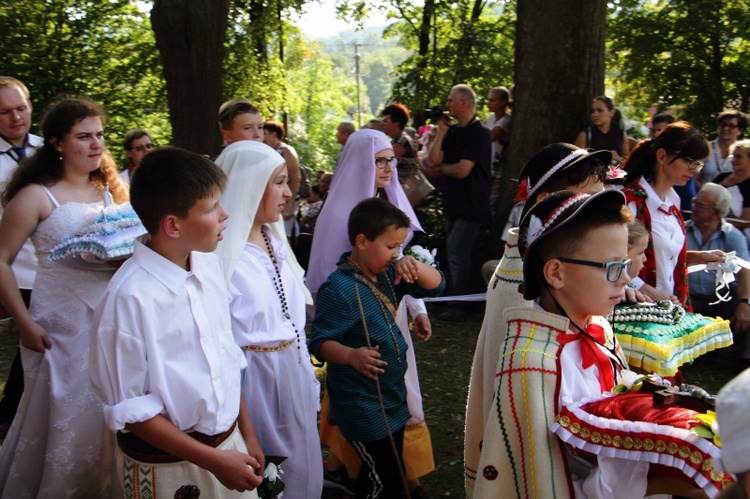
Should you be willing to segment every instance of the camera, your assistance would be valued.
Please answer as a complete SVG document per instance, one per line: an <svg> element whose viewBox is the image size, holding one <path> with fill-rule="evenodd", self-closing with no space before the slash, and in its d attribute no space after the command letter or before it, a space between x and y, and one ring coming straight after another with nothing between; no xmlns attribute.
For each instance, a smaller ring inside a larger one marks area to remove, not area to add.
<svg viewBox="0 0 750 499"><path fill-rule="evenodd" d="M433 106L424 110L425 119L429 120L436 121L444 117L450 123L450 116L449 112L444 109L443 106L437 105L438 106Z"/></svg>

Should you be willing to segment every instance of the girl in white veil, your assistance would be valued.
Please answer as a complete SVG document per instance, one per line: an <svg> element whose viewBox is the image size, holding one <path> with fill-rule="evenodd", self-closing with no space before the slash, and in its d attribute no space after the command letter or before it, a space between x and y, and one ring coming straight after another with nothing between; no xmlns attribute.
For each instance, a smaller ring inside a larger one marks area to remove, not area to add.
<svg viewBox="0 0 750 499"><path fill-rule="evenodd" d="M317 412L319 408L319 384L315 377L307 347L305 331L305 306L310 296L303 283L303 273L288 244L281 217L285 202L290 196L287 169L283 159L276 151L261 142L239 141L228 146L216 161L228 177L228 186L221 201L230 214L224 236L216 251L223 264L228 283L234 340L246 353L247 367L242 377L242 394L261 448L266 455L283 456L288 459L283 462L285 491L289 497L319 497L322 492L323 474L317 430Z"/></svg>
<svg viewBox="0 0 750 499"><path fill-rule="evenodd" d="M340 256L351 248L347 233L348 216L356 204L369 197L382 196L403 211L412 222L404 247L411 241L414 231L423 231L398 179L394 161L376 166L375 157L393 158L394 154L390 141L384 133L370 129L363 129L350 135L343 149L334 173L331 188L317 221L312 244L307 279L308 289L315 295L320 287L335 270ZM409 347L407 354L408 368L406 376L407 400L412 417L407 424L404 439L403 456L410 488L419 486L417 479L435 469L430 436L425 423L413 344L408 324L407 307L415 322L415 333L426 341L431 334L431 327L424 302L407 296L400 305L395 319ZM359 461L357 456L335 426L330 428L323 413L321 417L321 442L330 446L334 454L343 460L351 476L355 476Z"/></svg>

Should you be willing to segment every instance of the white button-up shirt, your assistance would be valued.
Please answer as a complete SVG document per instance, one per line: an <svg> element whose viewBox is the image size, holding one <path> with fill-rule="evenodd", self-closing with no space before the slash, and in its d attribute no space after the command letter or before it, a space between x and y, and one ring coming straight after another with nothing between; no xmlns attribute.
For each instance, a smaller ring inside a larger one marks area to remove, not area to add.
<svg viewBox="0 0 750 499"><path fill-rule="evenodd" d="M12 266L19 289L32 289L36 273L37 263L34 246L29 238L24 244L17 255ZM4 191L6 186L18 164L19 157L12 150L12 145L0 136L0 192ZM27 157L35 153L37 148L43 146L43 139L33 134L28 134L27 146L24 151ZM2 218L3 209L0 205L0 218Z"/></svg>
<svg viewBox="0 0 750 499"><path fill-rule="evenodd" d="M161 414L183 431L196 431L211 435L226 431L239 416L241 370L246 366L245 356L232 339L226 286L218 257L212 254L193 252L190 257L190 272L185 271L138 241L132 258L125 262L112 279L94 317L90 363L90 376L97 395L104 404L104 415L108 427L114 431L122 430L127 423L143 422Z"/></svg>
<svg viewBox="0 0 750 499"><path fill-rule="evenodd" d="M647 195L646 203L651 219L651 234L653 242L656 265L656 289L670 293L674 293L674 273L679 254L686 242L685 236L676 214L670 212L672 208L679 210L680 198L671 187L662 201L647 181L642 176L638 184ZM638 287L643 286L643 280L634 278L633 283ZM636 214L635 202L631 202L628 206L632 213Z"/></svg>

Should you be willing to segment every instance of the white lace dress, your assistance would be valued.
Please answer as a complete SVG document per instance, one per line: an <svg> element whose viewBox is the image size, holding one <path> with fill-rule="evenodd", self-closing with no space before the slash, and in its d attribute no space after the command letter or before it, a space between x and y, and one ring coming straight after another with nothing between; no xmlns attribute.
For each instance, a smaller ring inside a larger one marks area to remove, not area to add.
<svg viewBox="0 0 750 499"><path fill-rule="evenodd" d="M89 377L89 355L90 329L94 310L114 272L113 268L104 264L87 263L78 258L71 257L53 262L48 257L50 251L57 243L99 218L102 203L67 203L61 206L48 192L56 208L37 228L31 237L40 264L33 288L30 314L47 331L53 347L42 354L21 347L25 388L16 417L0 450L0 498L109 498L112 479L113 438L106 430L101 407L94 395Z"/></svg>

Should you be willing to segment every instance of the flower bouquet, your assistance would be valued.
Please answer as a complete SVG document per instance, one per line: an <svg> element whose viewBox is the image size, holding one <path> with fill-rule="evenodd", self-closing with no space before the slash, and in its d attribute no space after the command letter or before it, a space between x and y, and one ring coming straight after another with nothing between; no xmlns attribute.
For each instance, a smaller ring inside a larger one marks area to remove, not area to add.
<svg viewBox="0 0 750 499"><path fill-rule="evenodd" d="M411 256L417 260L421 262L431 266L436 267L435 258L437 250L435 249L429 250L419 245L414 245L404 250L404 256Z"/></svg>
<svg viewBox="0 0 750 499"><path fill-rule="evenodd" d="M282 471L280 464L288 458L281 456L266 456L266 467L263 476L263 481L257 489L258 496L262 499L279 499L283 496L283 492L285 485L281 478Z"/></svg>

